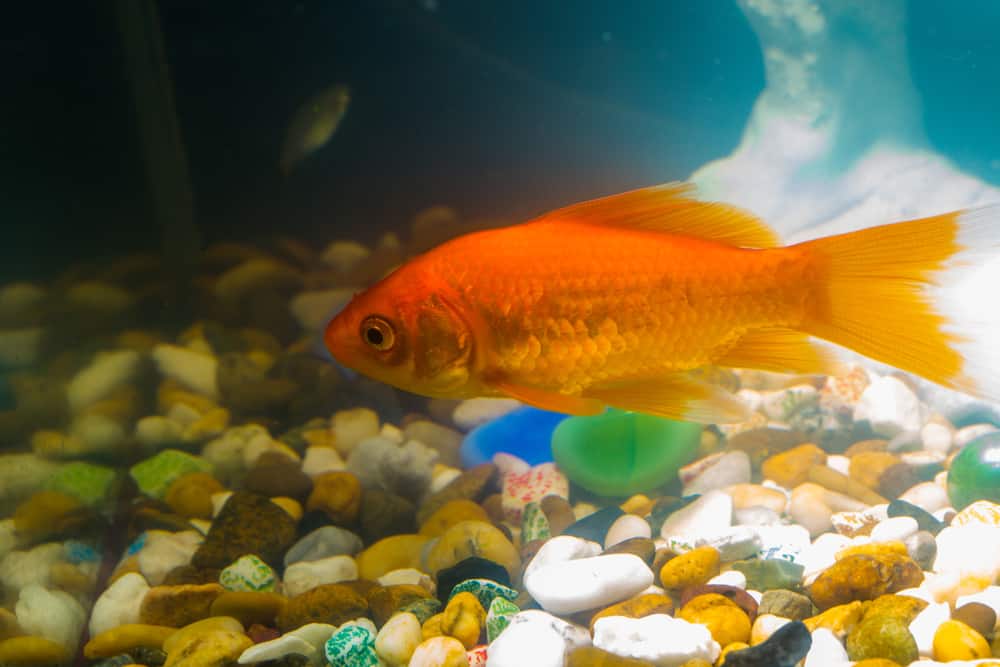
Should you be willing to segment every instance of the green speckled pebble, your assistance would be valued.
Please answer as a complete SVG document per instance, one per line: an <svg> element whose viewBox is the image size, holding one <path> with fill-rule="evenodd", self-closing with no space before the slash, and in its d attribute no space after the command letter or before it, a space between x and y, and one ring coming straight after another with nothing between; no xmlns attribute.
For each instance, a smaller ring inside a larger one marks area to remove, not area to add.
<svg viewBox="0 0 1000 667"><path fill-rule="evenodd" d="M61 492L76 498L85 504L92 506L100 504L110 498L117 475L116 471L108 467L82 462L72 462L63 466L46 480L44 487L47 490Z"/></svg>
<svg viewBox="0 0 1000 667"><path fill-rule="evenodd" d="M212 473L213 465L203 458L181 451L172 449L167 449L133 466L130 470L130 474L141 491L148 496L162 499L171 483L178 478L189 473L198 472Z"/></svg>
<svg viewBox="0 0 1000 667"><path fill-rule="evenodd" d="M511 620L520 610L514 603L502 597L497 597L492 600L489 606L486 618L486 625L488 642L492 643L509 624Z"/></svg>
<svg viewBox="0 0 1000 667"><path fill-rule="evenodd" d="M441 602L434 598L426 598L424 599L416 600L400 608L399 611L413 613L422 625L430 618L442 611L442 606Z"/></svg>
<svg viewBox="0 0 1000 667"><path fill-rule="evenodd" d="M274 570L257 556L250 554L242 557L222 570L218 581L227 591L273 591L276 587L277 576Z"/></svg>
<svg viewBox="0 0 1000 667"><path fill-rule="evenodd" d="M518 597L518 591L488 579L468 579L453 587L449 599L462 592L469 592L475 595L484 609L489 609L494 599L501 598L512 601Z"/></svg>
<svg viewBox="0 0 1000 667"><path fill-rule="evenodd" d="M552 439L553 456L561 471L574 483L596 494L608 496L624 496L648 491L676 478L678 470L693 459L699 447L702 428L700 424L676 421L644 414L610 410L600 415L564 419L555 429Z"/></svg>
<svg viewBox="0 0 1000 667"><path fill-rule="evenodd" d="M901 665L907 665L919 658L918 647L905 622L897 617L885 614L863 619L847 636L845 644L850 660L857 661L872 658L881 658L895 661Z"/></svg>
<svg viewBox="0 0 1000 667"><path fill-rule="evenodd" d="M335 667L375 667L382 664L375 650L375 635L366 627L359 625L348 625L338 630L325 644L325 655L328 662Z"/></svg>
<svg viewBox="0 0 1000 667"><path fill-rule="evenodd" d="M536 540L543 540L548 539L551 535L549 523L547 518L541 509L540 503L536 502L530 502L525 505L522 515L521 531L521 539L522 543L526 543Z"/></svg>

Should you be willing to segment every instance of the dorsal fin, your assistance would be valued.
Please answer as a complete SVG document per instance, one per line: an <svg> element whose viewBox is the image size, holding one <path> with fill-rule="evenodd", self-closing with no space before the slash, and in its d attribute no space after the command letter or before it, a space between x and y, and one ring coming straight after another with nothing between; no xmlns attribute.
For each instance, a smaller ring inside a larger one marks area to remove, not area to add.
<svg viewBox="0 0 1000 667"><path fill-rule="evenodd" d="M778 235L763 222L751 214L726 204L700 201L693 197L696 189L693 184L676 182L639 189L575 204L542 215L536 222L577 222L617 226L678 234L713 240L731 245L755 248L770 248L781 244Z"/></svg>

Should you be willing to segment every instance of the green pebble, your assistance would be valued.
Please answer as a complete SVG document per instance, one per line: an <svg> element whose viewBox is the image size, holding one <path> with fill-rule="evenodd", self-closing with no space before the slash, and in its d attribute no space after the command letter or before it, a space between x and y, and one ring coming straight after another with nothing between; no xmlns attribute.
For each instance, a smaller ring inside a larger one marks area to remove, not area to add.
<svg viewBox="0 0 1000 667"><path fill-rule="evenodd" d="M462 592L470 592L474 594L482 605L484 609L489 609L494 599L499 598L505 599L511 601L517 598L518 592L511 588L488 579L470 579L464 581L453 587L449 599Z"/></svg>
<svg viewBox="0 0 1000 667"><path fill-rule="evenodd" d="M399 611L413 613L422 625L430 618L442 611L442 606L441 602L433 598L425 598L410 603L400 608Z"/></svg>
<svg viewBox="0 0 1000 667"><path fill-rule="evenodd" d="M335 667L375 667L381 664L375 649L375 637L369 629L358 625L349 625L338 630L325 644L325 655L328 662Z"/></svg>
<svg viewBox="0 0 1000 667"><path fill-rule="evenodd" d="M144 460L130 468L130 475L135 481L141 492L153 498L163 498L171 483L178 478L189 473L200 472L212 473L213 466L210 462L200 457L176 449L165 449L154 456Z"/></svg>
<svg viewBox="0 0 1000 667"><path fill-rule="evenodd" d="M226 590L233 591L259 592L264 591L273 591L276 587L277 578L274 570L257 556L251 554L242 557L222 570L218 581Z"/></svg>
<svg viewBox="0 0 1000 667"><path fill-rule="evenodd" d="M792 590L800 588L804 567L800 564L780 559L748 559L734 562L731 567L743 573L747 579L747 589L766 591L776 589L787 589Z"/></svg>
<svg viewBox="0 0 1000 667"><path fill-rule="evenodd" d="M61 492L76 498L86 505L93 506L98 505L107 500L113 495L117 474L115 470L109 467L82 462L71 462L63 466L46 480L44 486L45 490Z"/></svg>
<svg viewBox="0 0 1000 667"><path fill-rule="evenodd" d="M967 444L952 460L947 479L948 496L953 506L959 510L978 500L985 500L1000 504L1000 433L989 433L978 438Z"/></svg>
<svg viewBox="0 0 1000 667"><path fill-rule="evenodd" d="M865 617L848 635L845 642L849 660L856 661L873 658L880 658L892 660L901 665L907 665L919 659L919 651L915 640L904 621L892 615L878 615L871 617Z"/></svg>
<svg viewBox="0 0 1000 667"><path fill-rule="evenodd" d="M525 505L522 516L522 523L521 542L525 543L537 540L543 540L548 539L551 535L549 523L538 502L530 502Z"/></svg>
<svg viewBox="0 0 1000 667"><path fill-rule="evenodd" d="M497 597L493 599L488 608L486 619L487 636L489 644L493 642L509 624L511 620L520 610L514 603L503 597Z"/></svg>
<svg viewBox="0 0 1000 667"><path fill-rule="evenodd" d="M678 470L693 459L699 447L702 425L671 420L644 414L610 410L600 415L567 418L556 427L552 439L553 456L560 469L572 482L596 494L607 496L625 496L648 491L676 480Z"/></svg>

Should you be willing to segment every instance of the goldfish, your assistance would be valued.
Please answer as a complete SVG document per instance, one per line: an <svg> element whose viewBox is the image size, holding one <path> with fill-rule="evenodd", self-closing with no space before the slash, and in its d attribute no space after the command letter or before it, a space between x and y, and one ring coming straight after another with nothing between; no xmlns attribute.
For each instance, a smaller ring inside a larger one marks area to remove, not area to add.
<svg viewBox="0 0 1000 667"><path fill-rule="evenodd" d="M996 249L1000 235L1000 206L946 213L783 246L774 231L754 215L724 203L701 201L690 183L669 183L571 205L522 224L465 234L415 257L353 299L328 324L323 339L332 356L345 366L406 391L441 398L507 396L544 409L576 415L594 415L609 407L704 423L737 422L748 417L746 405L724 387L712 382L713 368L739 368L799 374L831 374L843 367L838 346L976 396L1000 399L1000 373L990 365L971 316L953 307L944 288L955 284L984 250Z"/></svg>
<svg viewBox="0 0 1000 667"><path fill-rule="evenodd" d="M339 84L327 88L307 100L296 112L291 119L282 148L279 166L286 175L301 160L323 147L334 134L346 112L351 98L349 86Z"/></svg>

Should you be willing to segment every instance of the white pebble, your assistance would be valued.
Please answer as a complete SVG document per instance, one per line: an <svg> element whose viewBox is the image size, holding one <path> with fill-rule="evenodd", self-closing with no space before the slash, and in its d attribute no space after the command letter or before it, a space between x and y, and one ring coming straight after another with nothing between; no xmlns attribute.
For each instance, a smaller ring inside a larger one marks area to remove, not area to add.
<svg viewBox="0 0 1000 667"><path fill-rule="evenodd" d="M494 641L489 647L487 667L563 667L568 653L574 649L592 644L588 629L567 622L543 611L537 610L526 610L515 615L508 626Z"/></svg>
<svg viewBox="0 0 1000 667"><path fill-rule="evenodd" d="M354 408L352 409L339 411L334 414L331 421L331 427L335 437L335 446L342 455L347 456L360 441L378 435L380 428L378 415L372 410L368 408Z"/></svg>
<svg viewBox="0 0 1000 667"><path fill-rule="evenodd" d="M748 454L740 449L726 453L719 457L684 485L683 495L703 494L711 490L720 489L736 484L749 483L751 479L751 464Z"/></svg>
<svg viewBox="0 0 1000 667"><path fill-rule="evenodd" d="M70 432L71 437L75 437L82 443L84 452L89 453L99 453L113 451L125 442L126 434L123 424L102 414L86 414L75 419L71 425Z"/></svg>
<svg viewBox="0 0 1000 667"><path fill-rule="evenodd" d="M74 413L106 397L114 391L132 380L137 372L141 358L138 352L126 349L97 354L88 366L79 371L68 383L66 391L70 409Z"/></svg>
<svg viewBox="0 0 1000 667"><path fill-rule="evenodd" d="M576 559L590 558L598 555L602 552L601 545L572 535L560 535L546 541L530 561L525 569L523 577L527 580L536 570L550 565L557 564Z"/></svg>
<svg viewBox="0 0 1000 667"><path fill-rule="evenodd" d="M737 570L728 570L711 578L707 583L710 585L721 585L732 586L746 590L747 580L745 574Z"/></svg>
<svg viewBox="0 0 1000 667"><path fill-rule="evenodd" d="M902 541L914 534L919 530L918 522L913 517L905 516L899 516L886 519L880 522L873 527L870 534L871 543L881 543L895 541Z"/></svg>
<svg viewBox="0 0 1000 667"><path fill-rule="evenodd" d="M731 526L733 506L732 496L722 491L712 490L698 498L686 506L667 517L662 526L660 533L665 540L673 536L691 540L697 539L700 535L710 535L718 533Z"/></svg>
<svg viewBox="0 0 1000 667"><path fill-rule="evenodd" d="M854 412L854 421L869 421L873 431L878 434L890 438L902 432L918 432L923 424L919 399L904 382L893 376L885 376L876 379L864 390Z"/></svg>
<svg viewBox="0 0 1000 667"><path fill-rule="evenodd" d="M751 644L757 644L769 638L772 634L783 626L791 621L791 619L772 614L759 614L756 618L751 629Z"/></svg>
<svg viewBox="0 0 1000 667"><path fill-rule="evenodd" d="M933 656L933 641L934 635L941 624L950 619L951 611L947 602L931 603L915 616L908 626L909 631L916 641L919 654L925 657Z"/></svg>
<svg viewBox="0 0 1000 667"><path fill-rule="evenodd" d="M524 577L525 587L536 601L547 611L557 614L566 614L607 606L633 596L653 583L653 573L643 560L634 554L610 554L538 567Z"/></svg>
<svg viewBox="0 0 1000 667"><path fill-rule="evenodd" d="M826 465L830 468L845 475L849 475L850 460L848 457L841 455L831 455L827 457Z"/></svg>
<svg viewBox="0 0 1000 667"><path fill-rule="evenodd" d="M51 566L62 559L63 553L62 545L58 543L46 543L24 551L11 551L0 562L0 582L7 591L13 594L30 585L36 585L47 586L49 582L49 574Z"/></svg>
<svg viewBox="0 0 1000 667"><path fill-rule="evenodd" d="M175 420L159 415L152 415L141 418L137 421L134 432L136 440L148 450L154 451L165 448L182 441L185 425Z"/></svg>
<svg viewBox="0 0 1000 667"><path fill-rule="evenodd" d="M375 639L375 649L378 656L392 667L407 665L416 648L422 641L421 624L414 614L407 612L395 614L383 625Z"/></svg>
<svg viewBox="0 0 1000 667"><path fill-rule="evenodd" d="M900 499L917 506L929 512L934 512L948 506L949 502L946 490L936 483L931 481L917 483L901 494Z"/></svg>
<svg viewBox="0 0 1000 667"><path fill-rule="evenodd" d="M351 288L337 288L327 290L303 292L293 297L289 304L289 310L306 332L322 332L329 322L351 299L361 289Z"/></svg>
<svg viewBox="0 0 1000 667"><path fill-rule="evenodd" d="M605 549L609 548L614 545L633 538L650 538L651 534L651 528L648 522L641 517L631 514L624 514L614 521L610 527L605 539Z"/></svg>
<svg viewBox="0 0 1000 667"><path fill-rule="evenodd" d="M79 602L68 593L58 590L50 590L36 584L23 588L20 592L15 609L18 624L27 634L45 637L71 650L76 650L88 613Z"/></svg>
<svg viewBox="0 0 1000 667"><path fill-rule="evenodd" d="M178 382L190 390L214 399L218 397L218 388L216 379L218 362L215 357L190 350L176 345L161 344L153 347L152 356L162 374Z"/></svg>
<svg viewBox="0 0 1000 667"><path fill-rule="evenodd" d="M926 423L921 429L920 434L922 445L925 450L934 452L946 455L952 447L955 433L953 427L943 418L939 417Z"/></svg>
<svg viewBox="0 0 1000 667"><path fill-rule="evenodd" d="M256 644L248 648L240 655L238 660L239 664L249 664L280 659L288 655L297 654L303 656L313 664L320 664L320 656L314 646L300 637L290 634L286 634L276 639Z"/></svg>
<svg viewBox="0 0 1000 667"><path fill-rule="evenodd" d="M422 586L432 594L436 592L436 586L433 579L427 574L415 568L403 568L390 571L375 580L379 585L384 586L401 585L401 584Z"/></svg>
<svg viewBox="0 0 1000 667"><path fill-rule="evenodd" d="M176 567L189 564L191 559L203 540L203 536L192 530L188 530L174 533L162 530L151 530L146 532L146 541L137 555L139 570L149 583L153 586L162 584L167 574Z"/></svg>
<svg viewBox="0 0 1000 667"><path fill-rule="evenodd" d="M346 465L343 459L337 450L331 447L317 446L312 446L306 448L302 464L302 471L310 477L314 477L328 472L341 471L345 469Z"/></svg>
<svg viewBox="0 0 1000 667"><path fill-rule="evenodd" d="M803 667L844 667L851 664L844 644L829 630L825 628L819 628L811 633L812 642L805 659Z"/></svg>
<svg viewBox="0 0 1000 667"><path fill-rule="evenodd" d="M368 247L356 241L350 240L337 240L328 244L319 257L327 266L345 274L353 270L370 257L371 251Z"/></svg>
<svg viewBox="0 0 1000 667"><path fill-rule="evenodd" d="M452 414L452 420L458 428L467 431L475 427L494 420L524 405L515 399L482 397L464 400L456 406Z"/></svg>
<svg viewBox="0 0 1000 667"><path fill-rule="evenodd" d="M140 606L143 598L150 587L142 575L135 572L129 572L115 580L100 596L94 604L89 624L89 631L91 637L124 624L132 624L139 623L140 615Z"/></svg>
<svg viewBox="0 0 1000 667"><path fill-rule="evenodd" d="M714 664L720 654L720 646L712 637L707 627L663 614L654 614L639 618L631 618L620 616L601 617L595 622L593 640L596 647L618 655L649 661L657 665L675 666L697 658Z"/></svg>
<svg viewBox="0 0 1000 667"><path fill-rule="evenodd" d="M962 448L970 442L984 435L994 432L998 430L996 426L990 423L981 423L969 425L957 430L953 438L953 443L955 447Z"/></svg>
<svg viewBox="0 0 1000 667"><path fill-rule="evenodd" d="M995 581L1000 572L1000 527L978 524L969 524L961 526L947 526L936 535L937 552L933 568L934 572L951 574L961 577L979 577L990 582Z"/></svg>
<svg viewBox="0 0 1000 667"><path fill-rule="evenodd" d="M355 561L352 557L344 555L337 555L313 561L302 561L292 564L285 570L283 582L286 596L293 597L321 585L337 583L357 579L358 575L358 569Z"/></svg>

